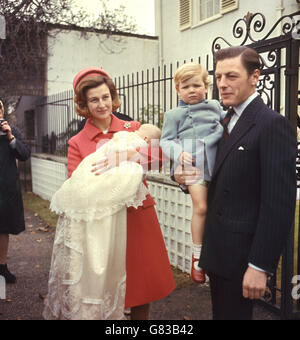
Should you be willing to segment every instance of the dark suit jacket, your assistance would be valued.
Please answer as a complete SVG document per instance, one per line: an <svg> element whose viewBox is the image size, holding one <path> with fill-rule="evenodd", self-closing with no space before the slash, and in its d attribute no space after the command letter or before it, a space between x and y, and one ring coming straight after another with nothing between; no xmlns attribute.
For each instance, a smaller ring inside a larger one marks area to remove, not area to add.
<svg viewBox="0 0 300 340"><path fill-rule="evenodd" d="M229 279L242 279L249 262L265 271L273 273L276 268L288 235L293 223L296 197L296 175L295 166L297 147L296 137L288 120L270 109L264 104L261 98L257 97L247 107L226 141L221 140L218 152L213 175L208 194L208 209L202 253L199 266L213 273Z"/></svg>

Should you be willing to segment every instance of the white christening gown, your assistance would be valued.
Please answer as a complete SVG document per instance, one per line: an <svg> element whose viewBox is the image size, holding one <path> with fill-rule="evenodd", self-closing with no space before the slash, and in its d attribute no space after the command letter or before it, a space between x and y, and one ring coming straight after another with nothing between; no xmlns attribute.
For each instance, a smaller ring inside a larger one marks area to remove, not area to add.
<svg viewBox="0 0 300 340"><path fill-rule="evenodd" d="M91 173L92 165L102 157L117 151L123 151L147 145L136 133L122 131L115 134L113 138L95 152L84 159L70 177L54 195L51 201L50 209L59 215L53 249L47 294L43 315L44 319L83 320L113 320L124 319L124 308L126 281L126 232L127 207L139 207L149 193L143 182L143 170L140 164L126 161L98 176Z"/></svg>

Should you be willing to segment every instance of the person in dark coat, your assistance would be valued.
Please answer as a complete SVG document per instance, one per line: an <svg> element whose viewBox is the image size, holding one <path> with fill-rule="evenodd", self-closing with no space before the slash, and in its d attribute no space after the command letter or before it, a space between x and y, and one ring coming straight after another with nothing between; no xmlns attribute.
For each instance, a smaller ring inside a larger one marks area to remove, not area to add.
<svg viewBox="0 0 300 340"><path fill-rule="evenodd" d="M224 104L233 108L224 119L224 135L220 142L208 195L208 211L202 252L199 265L207 271L210 279L213 314L215 320L226 319L235 320L252 318L253 300L261 298L265 293L268 275L274 275L282 252L294 222L296 199L296 162L297 144L296 135L287 119L266 106L256 91L256 87L260 76L260 60L256 50L243 46L220 50L215 54L216 66L215 74L218 88ZM185 176L180 174L174 177L181 183Z"/></svg>
<svg viewBox="0 0 300 340"><path fill-rule="evenodd" d="M7 257L9 241L9 234L17 235L18 234L25 230L24 212L23 205L20 181L16 163L16 158L20 161L25 161L30 158L30 149L24 142L21 134L19 130L4 120L4 108L2 103L0 100L0 120L2 118L0 130L0 276L4 277L7 283L16 283L16 277L10 273L7 267Z"/></svg>

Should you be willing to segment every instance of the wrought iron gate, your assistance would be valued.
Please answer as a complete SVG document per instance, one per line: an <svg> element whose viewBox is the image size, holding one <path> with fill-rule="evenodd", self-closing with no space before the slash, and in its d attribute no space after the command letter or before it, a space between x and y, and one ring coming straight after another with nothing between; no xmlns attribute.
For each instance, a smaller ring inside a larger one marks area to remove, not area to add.
<svg viewBox="0 0 300 340"><path fill-rule="evenodd" d="M291 122L296 132L297 129L298 109L299 69L300 24L300 11L284 16L276 22L269 32L265 33L266 20L263 14L259 13L252 14L248 13L244 18L237 21L233 28L233 37L238 40L233 45L225 39L221 37L216 38L213 43L212 48L213 53L222 48L234 45L246 45L253 48L259 52L262 62L261 77L257 89L267 105L276 111L281 113L287 117ZM299 227L300 222L299 213L299 198L297 202L295 222L276 273L268 283L268 291L265 296L260 302L279 313L282 319L291 319L300 318L300 298L296 297L300 295L300 247L299 243L300 238ZM218 93L216 85L214 83L214 98L218 98ZM298 190L299 192L300 185L299 181Z"/></svg>

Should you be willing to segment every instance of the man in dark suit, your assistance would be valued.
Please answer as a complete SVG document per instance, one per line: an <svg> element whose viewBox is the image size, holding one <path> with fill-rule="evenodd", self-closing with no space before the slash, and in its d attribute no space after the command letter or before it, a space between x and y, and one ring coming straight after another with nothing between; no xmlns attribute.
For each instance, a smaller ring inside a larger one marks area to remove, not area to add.
<svg viewBox="0 0 300 340"><path fill-rule="evenodd" d="M260 62L258 54L252 49L242 46L224 49L217 52L215 56L216 66L215 74L218 88L224 104L234 109L224 120L224 135L220 143L213 174L208 193L208 207L204 240L199 266L205 269L209 274L214 319L252 319L253 300L262 297L265 292L268 274L274 273L293 223L296 197L296 136L288 120L278 113L268 108L256 92L256 86L260 76ZM179 183L184 184L186 177L185 173L174 176Z"/></svg>

